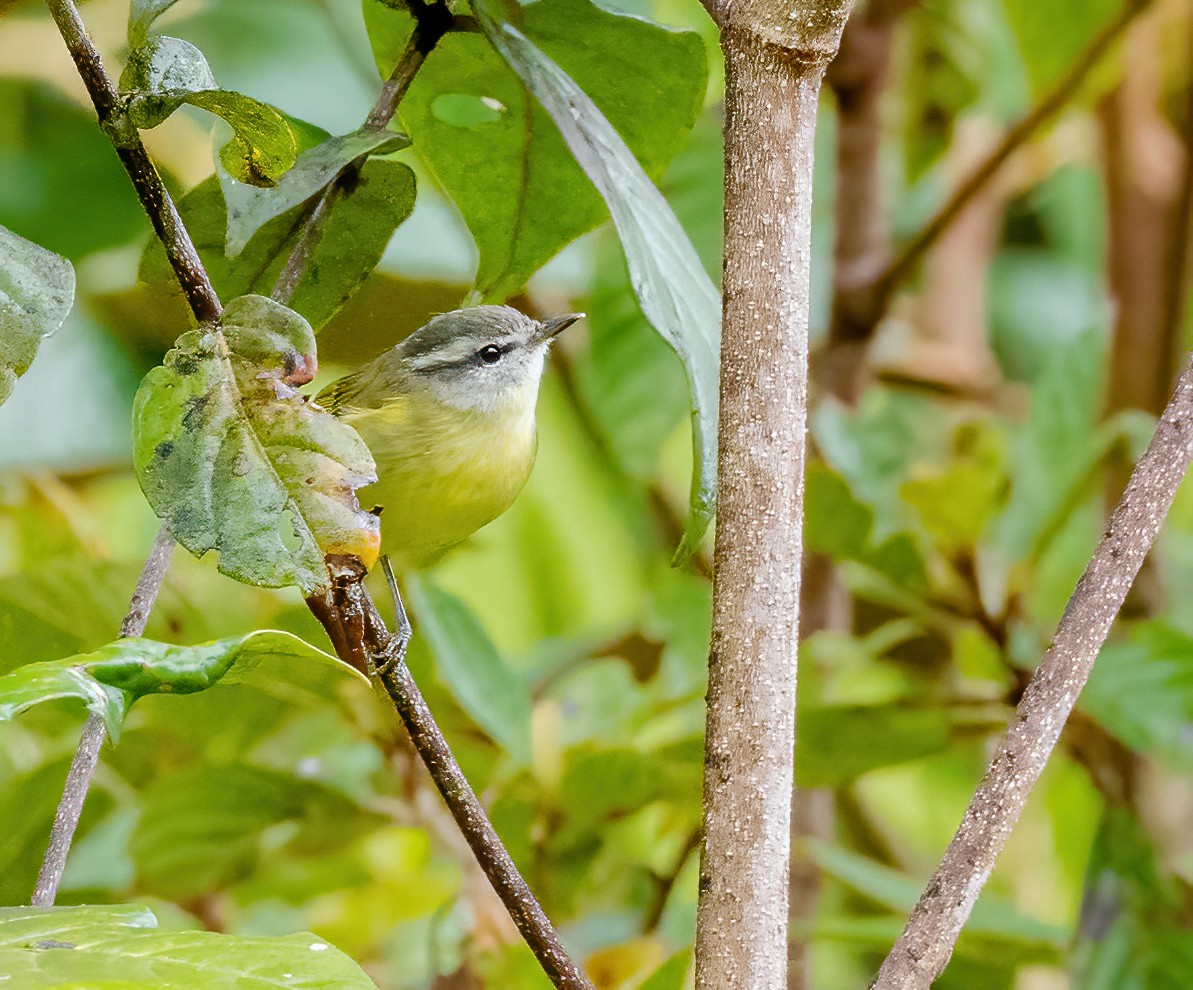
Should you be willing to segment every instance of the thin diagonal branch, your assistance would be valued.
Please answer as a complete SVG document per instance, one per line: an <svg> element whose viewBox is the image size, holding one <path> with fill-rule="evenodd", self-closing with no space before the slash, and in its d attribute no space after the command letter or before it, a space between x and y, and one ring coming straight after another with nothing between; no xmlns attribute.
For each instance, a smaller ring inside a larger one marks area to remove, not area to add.
<svg viewBox="0 0 1193 990"><path fill-rule="evenodd" d="M1096 34L1072 64L1066 74L1032 109L1009 128L998 143L976 166L920 229L868 284L858 286L836 306L830 337L835 342L865 342L885 314L896 291L906 280L926 253L974 197L989 183L1011 156L1074 97L1094 69L1139 14L1150 6L1151 0L1126 0L1118 14Z"/></svg>
<svg viewBox="0 0 1193 990"><path fill-rule="evenodd" d="M429 54L445 34L456 27L452 13L445 3L437 2L428 4L418 0L411 0L411 10L416 19L415 27L403 52L383 85L376 101L366 117L362 129L379 131L388 126L413 80ZM310 263L323 233L335 199L341 190L352 190L369 156L362 155L345 166L325 187L309 207L297 239L271 293L276 301L287 304L293 296Z"/></svg>
<svg viewBox="0 0 1193 990"><path fill-rule="evenodd" d="M39 874L31 902L32 906L52 906L65 868L68 855L106 734L105 724L101 716L92 713L85 723L76 752L69 769L62 796L51 829L50 840ZM143 634L149 615L169 565L174 541L164 525L159 531L153 548L144 566L120 630L121 637L136 637Z"/></svg>
<svg viewBox="0 0 1193 990"><path fill-rule="evenodd" d="M1151 547L1193 456L1193 363L1182 374L1147 449L1135 469L1103 537L1069 601L1050 646L1028 684L1013 719L948 848L872 986L873 990L926 990L947 964L958 935L1049 757L1141 565Z"/></svg>

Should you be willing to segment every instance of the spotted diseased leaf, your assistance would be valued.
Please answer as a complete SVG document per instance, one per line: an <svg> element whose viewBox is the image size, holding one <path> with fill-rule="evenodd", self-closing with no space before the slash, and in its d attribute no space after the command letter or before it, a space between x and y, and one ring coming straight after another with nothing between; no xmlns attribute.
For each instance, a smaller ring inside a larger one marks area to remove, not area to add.
<svg viewBox="0 0 1193 990"><path fill-rule="evenodd" d="M53 334L64 322L72 307L75 282L74 270L69 261L23 238L0 226L0 405L8 398L18 377L28 369L43 338Z"/></svg>
<svg viewBox="0 0 1193 990"><path fill-rule="evenodd" d="M185 103L198 107L224 119L233 128L233 138L221 150L221 162L228 173L242 183L271 188L295 162L297 153L296 138L284 116L275 108L239 93L219 89L202 52L186 40L165 36L152 36L132 49L120 79L120 89L127 99L128 112L135 125L142 128L155 128Z"/></svg>
<svg viewBox="0 0 1193 990"><path fill-rule="evenodd" d="M265 297L250 295L233 300L224 311L219 330L204 327L184 334L160 366L145 376L134 403L134 459L139 482L151 506L181 544L196 555L218 550L220 571L247 583L273 587L295 584L308 593L327 586L332 570L359 571L373 566L379 547L379 520L359 508L354 490L377 480L372 457L355 431L306 399L296 388L313 378L315 345L311 326L298 314Z"/></svg>

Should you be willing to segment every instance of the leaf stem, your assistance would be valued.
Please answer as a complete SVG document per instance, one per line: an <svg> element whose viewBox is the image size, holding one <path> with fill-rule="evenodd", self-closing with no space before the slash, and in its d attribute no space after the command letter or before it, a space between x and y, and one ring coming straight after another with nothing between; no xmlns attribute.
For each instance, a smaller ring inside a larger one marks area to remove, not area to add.
<svg viewBox="0 0 1193 990"><path fill-rule="evenodd" d="M407 45L382 87L377 99L362 125L363 130L379 131L388 126L414 78L428 55L443 36L455 27L455 20L446 4L439 2L428 4L418 0L411 0L410 9L417 21ZM369 156L362 155L343 167L311 203L295 243L271 293L273 299L287 305L305 274L321 238L334 201L340 190L351 191Z"/></svg>
<svg viewBox="0 0 1193 990"><path fill-rule="evenodd" d="M1051 644L1029 682L1013 718L949 846L872 986L873 990L925 990L945 968L959 933L1048 759L1140 567L1152 545L1193 456L1193 367L1191 363L1181 376L1145 453L1139 460L1101 540L1067 604Z"/></svg>

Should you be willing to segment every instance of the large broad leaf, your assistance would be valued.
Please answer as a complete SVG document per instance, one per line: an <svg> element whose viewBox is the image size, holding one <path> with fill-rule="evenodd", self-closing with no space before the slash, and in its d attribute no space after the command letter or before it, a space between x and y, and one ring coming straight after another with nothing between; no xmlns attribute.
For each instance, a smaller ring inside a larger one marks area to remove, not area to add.
<svg viewBox="0 0 1193 990"><path fill-rule="evenodd" d="M284 116L276 109L244 95L219 89L202 52L188 41L166 36L154 36L133 48L120 79L120 90L127 99L128 110L133 123L142 128L152 128L161 123L185 102L224 118L232 127L235 137L221 149L221 162L226 170L241 182L270 187L295 163L297 141Z"/></svg>
<svg viewBox="0 0 1193 990"><path fill-rule="evenodd" d="M81 699L91 711L103 716L111 736L117 737L123 717L133 702L148 694L187 694L205 690L217 683L254 683L269 687L281 681L296 691L304 686L326 697L335 690L335 683L363 679L356 671L291 634L272 631L261 631L196 646L178 646L140 638L123 638L92 652L55 660L23 665L0 679L0 720L11 718L37 704L64 698Z"/></svg>
<svg viewBox="0 0 1193 990"><path fill-rule="evenodd" d="M357 505L355 490L377 479L371 455L354 430L307 400L292 386L310 381L315 339L308 323L291 310L261 296L245 296L228 303L221 320L221 332L203 328L184 335L163 364L148 373L137 394L134 410L136 472L147 499L178 541L196 555L219 550L219 570L247 583L274 587L297 584L308 593L329 584L328 557L354 568L353 557L367 570L375 562L379 544L378 520Z"/></svg>
<svg viewBox="0 0 1193 990"><path fill-rule="evenodd" d="M526 684L503 660L477 620L461 601L427 580L411 577L408 586L408 595L421 632L425 634L434 653L437 671L452 690L458 702L475 722L519 762L528 764L530 757L530 736L531 698Z"/></svg>
<svg viewBox="0 0 1193 990"><path fill-rule="evenodd" d="M201 990L258 990L335 987L339 990L373 990L375 983L348 957L315 935L303 933L271 938L228 935L210 932L159 930L153 911L132 904L71 907L0 909L0 972L23 990L76 990L102 987L123 990L155 990L162 987Z"/></svg>
<svg viewBox="0 0 1193 990"><path fill-rule="evenodd" d="M0 226L0 404L8 398L18 377L28 369L43 338L52 334L61 326L69 313L73 302L75 282L74 269L68 261Z"/></svg>
<svg viewBox="0 0 1193 990"><path fill-rule="evenodd" d="M492 1L484 0L473 5L486 36L552 118L573 155L606 202L623 245L634 288L647 319L681 356L693 400L694 470L690 514L678 556L683 560L697 548L714 510L715 492L717 401L719 358L720 299L696 252L670 208L621 137L590 97L549 57L519 29L504 21Z"/></svg>
<svg viewBox="0 0 1193 990"><path fill-rule="evenodd" d="M414 173L404 164L381 159L368 160L352 193L336 200L306 271L289 304L318 331L342 308L375 269L395 229L409 217L414 207L416 193ZM218 179L210 177L184 196L178 208L220 297L229 298L251 293L269 294L294 244L301 208L294 207L260 227L237 257L228 257L224 250L226 235L226 207ZM160 243L153 239L144 249L139 276L154 292L180 293Z"/></svg>
<svg viewBox="0 0 1193 990"><path fill-rule="evenodd" d="M235 257L246 248L254 234L273 218L278 217L322 191L346 165L362 155L396 151L407 143L405 137L389 130L370 128L331 138L303 153L273 188L266 189L244 183L225 169L218 171L227 211L226 252Z"/></svg>
<svg viewBox="0 0 1193 990"><path fill-rule="evenodd" d="M572 239L603 221L609 213L546 112L526 90L523 82L481 36L454 33L443 40L427 61L402 104L400 112L414 142L457 204L478 245L477 288L481 295L498 300L522 287L528 277ZM657 172L675 154L698 114L704 92L707 58L697 35L666 30L639 19L612 14L585 0L546 0L523 9L525 32L567 68L614 123L632 151L650 172Z"/></svg>

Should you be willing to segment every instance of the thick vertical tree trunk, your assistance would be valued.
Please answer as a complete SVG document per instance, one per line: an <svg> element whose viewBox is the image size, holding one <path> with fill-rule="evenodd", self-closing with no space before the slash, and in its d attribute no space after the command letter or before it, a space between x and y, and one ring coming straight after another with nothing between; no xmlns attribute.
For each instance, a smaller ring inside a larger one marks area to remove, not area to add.
<svg viewBox="0 0 1193 990"><path fill-rule="evenodd" d="M812 156L818 94L825 65L835 51L848 8L847 3L747 3L719 11L726 64L725 252L718 510L704 792L705 821L697 931L696 984L700 990L777 990L786 984L790 805L792 782L809 317Z"/></svg>

